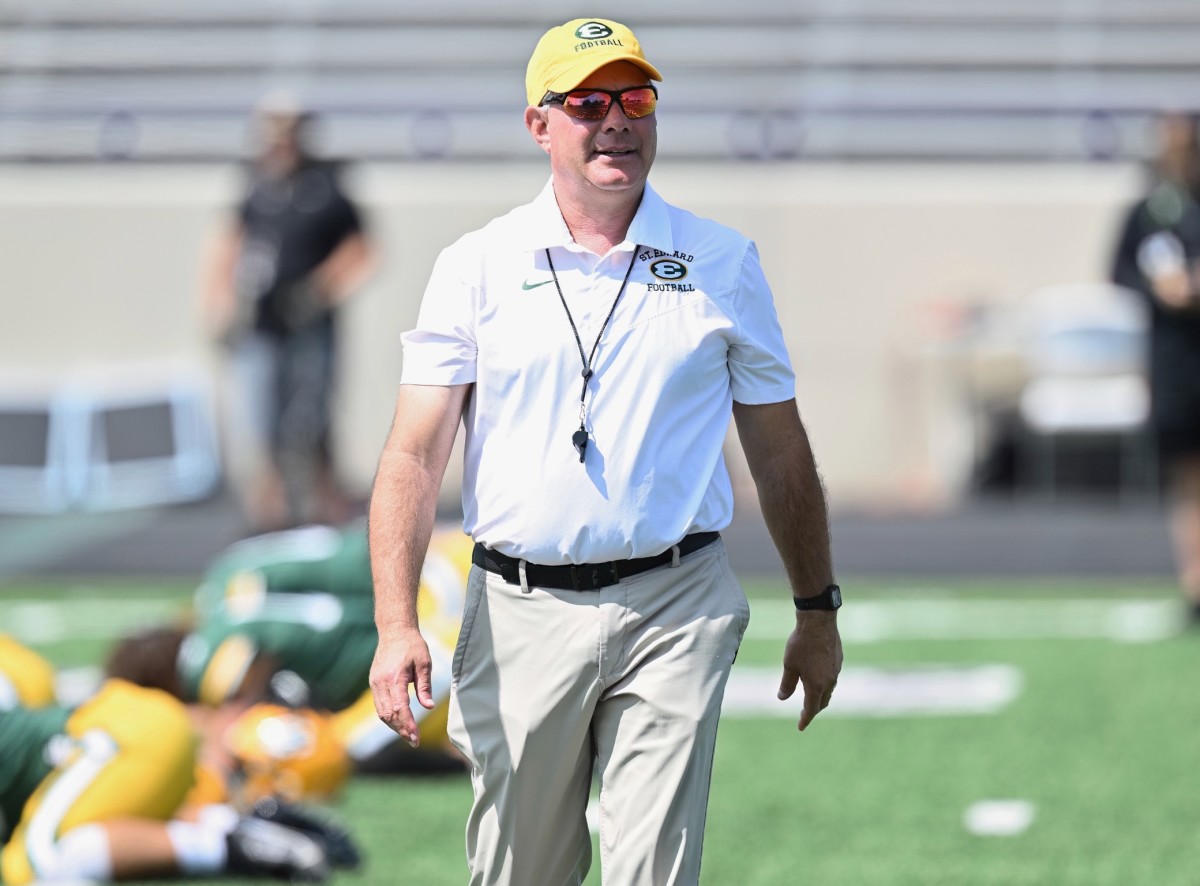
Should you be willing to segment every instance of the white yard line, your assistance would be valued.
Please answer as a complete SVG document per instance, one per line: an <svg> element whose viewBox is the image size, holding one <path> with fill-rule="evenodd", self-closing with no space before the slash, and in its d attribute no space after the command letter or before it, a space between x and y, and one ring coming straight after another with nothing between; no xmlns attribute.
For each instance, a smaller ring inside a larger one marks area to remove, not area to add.
<svg viewBox="0 0 1200 886"><path fill-rule="evenodd" d="M1183 622L1179 603L1170 600L1058 599L992 599L984 600L906 596L902 599L851 601L839 612L839 628L844 642L862 644L901 640L977 640L1106 639L1122 642L1146 642L1177 635ZM190 601L107 599L90 595L65 602L0 597L0 630L34 645L72 639L102 639L115 637L135 628L164 621L186 609ZM752 599L752 617L746 637L752 640L783 640L795 622L790 601Z"/></svg>
<svg viewBox="0 0 1200 886"><path fill-rule="evenodd" d="M978 836L1017 836L1025 832L1034 821L1037 809L1031 801L1014 799L994 800L980 800L964 810L963 823L967 831Z"/></svg>
<svg viewBox="0 0 1200 886"><path fill-rule="evenodd" d="M1024 681L1019 669L1004 663L968 666L928 665L890 668L847 667L840 676L831 704L820 716L849 717L975 716L997 714L1019 697ZM724 716L740 717L753 716L795 719L800 715L802 688L787 701L778 700L777 695L781 674L779 669L737 666L733 669L724 698L722 712Z"/></svg>
<svg viewBox="0 0 1200 886"><path fill-rule="evenodd" d="M1178 602L1165 600L1077 599L1067 600L1048 598L992 599L918 598L906 597L893 600L848 601L837 617L843 642L863 644L900 640L992 640L1105 639L1121 642L1150 642L1178 634L1184 621ZM794 610L789 600L751 600L752 619L746 637L757 640L780 640L786 637L794 625Z"/></svg>
<svg viewBox="0 0 1200 886"><path fill-rule="evenodd" d="M38 645L78 639L115 639L130 631L171 620L187 609L190 600L169 601L164 600L106 599L90 597L61 602L23 598L11 599L0 598L0 630L23 642Z"/></svg>
<svg viewBox="0 0 1200 886"><path fill-rule="evenodd" d="M1146 642L1177 635L1183 622L1178 602L1166 600L1050 599L977 600L946 598L907 598L895 600L868 600L848 603L839 614L839 628L844 642L864 644L901 640L972 640L1107 639L1122 642ZM66 602L0 597L0 630L34 645L70 639L112 638L134 628L167 620L186 609L189 601L108 599L91 595ZM747 640L783 640L795 622L790 601L754 599Z"/></svg>

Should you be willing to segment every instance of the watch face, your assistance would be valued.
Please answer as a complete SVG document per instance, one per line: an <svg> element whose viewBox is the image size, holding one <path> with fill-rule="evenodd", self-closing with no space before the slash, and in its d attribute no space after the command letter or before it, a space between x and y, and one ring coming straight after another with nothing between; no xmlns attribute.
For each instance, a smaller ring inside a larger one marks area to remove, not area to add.
<svg viewBox="0 0 1200 886"><path fill-rule="evenodd" d="M842 597L840 589L836 586L831 589L830 596L831 607L834 609L839 608L842 604Z"/></svg>

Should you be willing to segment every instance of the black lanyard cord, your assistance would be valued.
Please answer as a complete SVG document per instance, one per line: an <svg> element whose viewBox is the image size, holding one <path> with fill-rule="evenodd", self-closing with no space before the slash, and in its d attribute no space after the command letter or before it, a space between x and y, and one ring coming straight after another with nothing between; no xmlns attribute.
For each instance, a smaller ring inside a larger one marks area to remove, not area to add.
<svg viewBox="0 0 1200 886"><path fill-rule="evenodd" d="M614 313L620 299L625 290L637 257L637 247L635 243L633 253L620 287L609 311L598 333L590 354L586 356L578 330L563 294L551 256L549 248L544 250L557 292L573 332L583 367L582 374L583 379L580 398L580 428L572 435L573 444L580 455L580 462L584 461L588 439L584 418L588 383L593 374L592 363L594 359L602 336Z"/></svg>

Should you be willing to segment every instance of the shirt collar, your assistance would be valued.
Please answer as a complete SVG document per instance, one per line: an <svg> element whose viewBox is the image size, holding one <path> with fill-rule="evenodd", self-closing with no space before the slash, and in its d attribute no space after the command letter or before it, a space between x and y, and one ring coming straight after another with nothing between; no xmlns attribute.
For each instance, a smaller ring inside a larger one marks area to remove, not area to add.
<svg viewBox="0 0 1200 886"><path fill-rule="evenodd" d="M525 207L526 211L515 233L515 242L519 247L532 251L554 246L571 247L574 242L558 207L553 190L552 178L533 201ZM669 253L673 251L673 239L667 204L647 182L644 187L643 197L628 230L625 243L652 248Z"/></svg>

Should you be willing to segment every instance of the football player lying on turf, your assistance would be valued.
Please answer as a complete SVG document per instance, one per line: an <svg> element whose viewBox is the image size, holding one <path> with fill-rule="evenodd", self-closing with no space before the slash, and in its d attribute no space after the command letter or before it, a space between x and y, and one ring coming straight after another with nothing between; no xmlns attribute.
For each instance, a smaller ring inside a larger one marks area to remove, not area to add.
<svg viewBox="0 0 1200 886"><path fill-rule="evenodd" d="M161 876L263 875L304 882L324 882L334 866L358 866L359 854L345 832L298 808L266 798L244 815L227 805L188 806L196 769L196 737L184 706L165 693L110 679L89 699L74 709L51 704L35 709L17 705L0 711L0 881L9 886L56 880L118 881Z"/></svg>
<svg viewBox="0 0 1200 886"><path fill-rule="evenodd" d="M373 616L373 589L365 530L360 524L341 529L319 526L268 534L236 543L213 561L196 595L195 623L188 628L162 627L127 637L114 648L107 664L107 674L166 691L184 701L210 707L209 730L218 735L251 704L268 701L332 713L332 728L358 771L390 771L463 766L446 737L450 666L459 628L471 550L471 540L455 527L435 532L422 572L419 596L423 634L440 666L434 668L434 710L413 706L420 720L421 751L415 752L378 718L367 680L378 639Z"/></svg>

